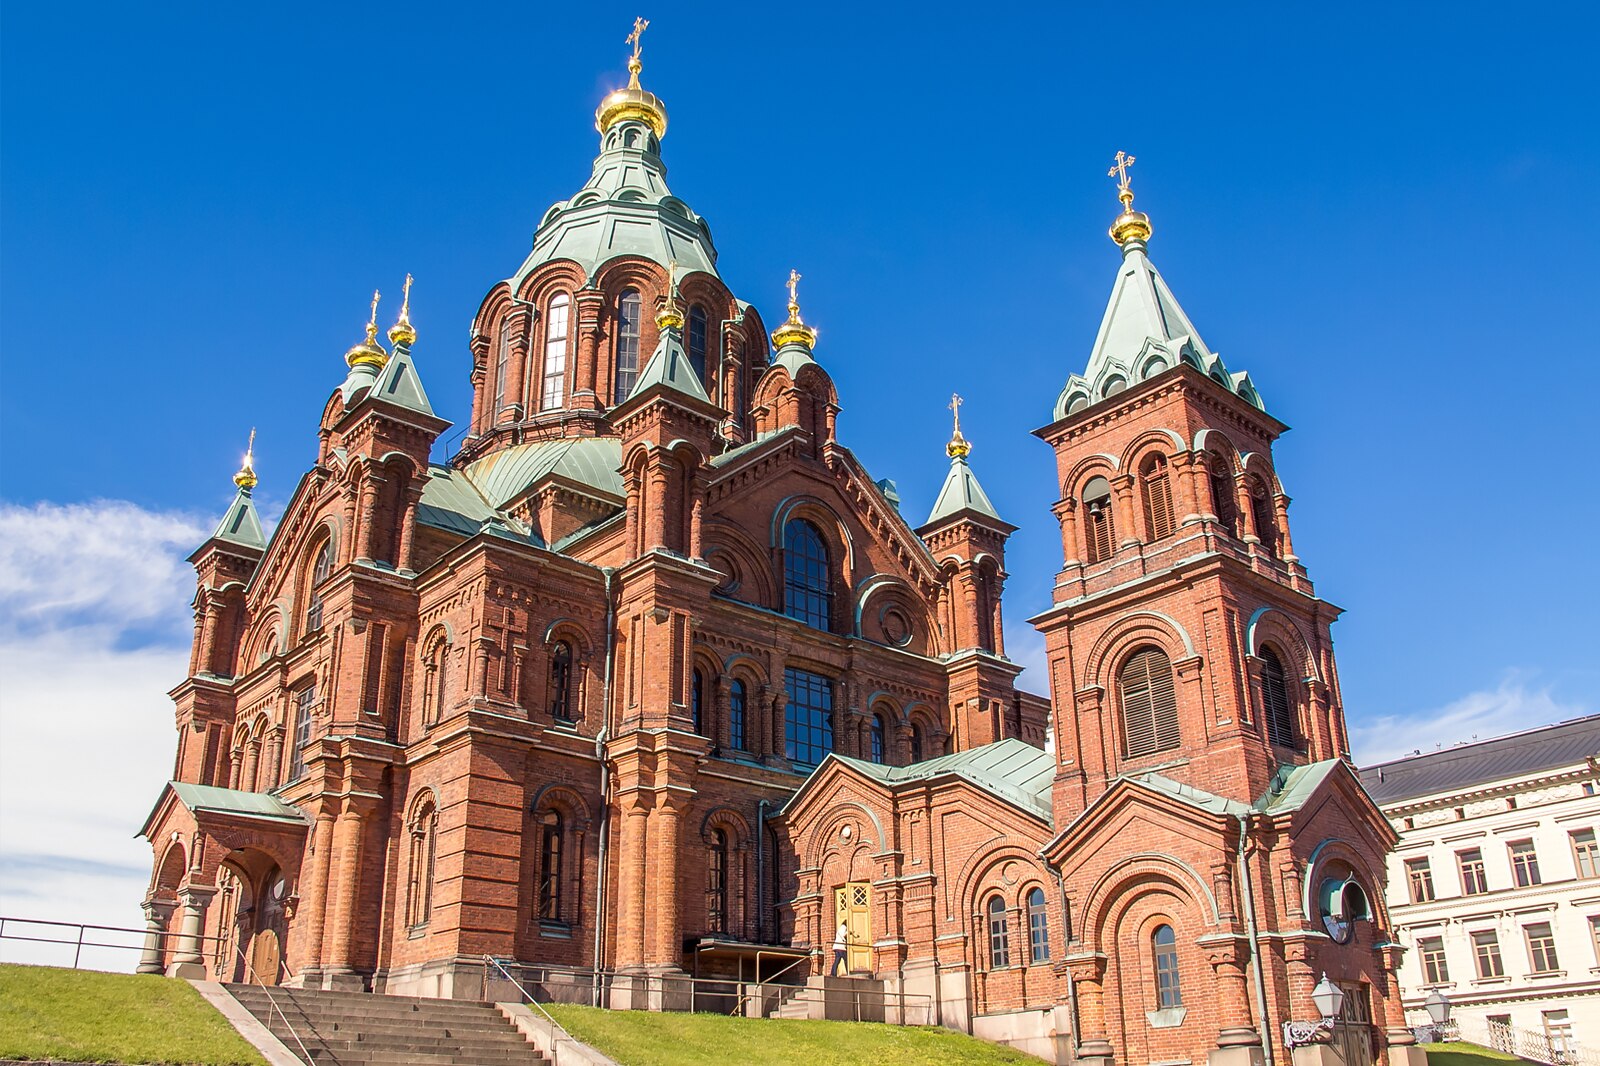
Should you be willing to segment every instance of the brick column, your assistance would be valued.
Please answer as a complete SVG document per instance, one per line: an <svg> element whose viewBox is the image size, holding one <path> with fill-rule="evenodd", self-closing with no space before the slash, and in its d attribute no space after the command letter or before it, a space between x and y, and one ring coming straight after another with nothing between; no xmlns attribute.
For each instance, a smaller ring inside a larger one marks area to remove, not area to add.
<svg viewBox="0 0 1600 1066"><path fill-rule="evenodd" d="M403 572L410 572L413 568L417 511L423 491L416 483L418 478L414 475L411 486L406 489L405 504L401 527L399 548L396 563L397 569Z"/></svg>
<svg viewBox="0 0 1600 1066"><path fill-rule="evenodd" d="M649 796L635 792L619 803L620 817L618 857L618 892L621 916L616 935L616 968L623 969L639 966L644 960L644 901L648 808Z"/></svg>
<svg viewBox="0 0 1600 1066"><path fill-rule="evenodd" d="M1381 1022L1385 1032L1386 1043L1392 1047L1410 1046L1416 1043L1415 1035L1407 1025L1397 977L1405 949L1396 945L1390 945L1375 949L1374 954L1379 967L1379 981L1375 982L1382 997L1381 1009Z"/></svg>
<svg viewBox="0 0 1600 1066"><path fill-rule="evenodd" d="M1075 565L1079 563L1078 539L1076 512L1076 501L1069 497L1058 502L1052 509L1060 524L1063 558L1065 565Z"/></svg>
<svg viewBox="0 0 1600 1066"><path fill-rule="evenodd" d="M1106 960L1103 954L1096 953L1069 960L1068 966L1076 985L1079 1008L1079 1025L1081 1029L1081 1040L1076 1062L1085 1066L1112 1066L1114 1053L1106 1032L1103 982Z"/></svg>
<svg viewBox="0 0 1600 1066"><path fill-rule="evenodd" d="M377 502L382 479L371 473L369 468L363 478L360 491L360 518L358 534L359 538L357 560L372 562L374 549Z"/></svg>
<svg viewBox="0 0 1600 1066"><path fill-rule="evenodd" d="M1183 526L1199 521L1202 509L1200 502L1198 479L1204 475L1204 466L1193 452L1181 452L1170 457L1179 494L1177 502L1182 510L1178 525Z"/></svg>
<svg viewBox="0 0 1600 1066"><path fill-rule="evenodd" d="M341 489L343 522L337 546L338 561L342 564L347 564L354 560L356 544L356 523L359 495L359 487L346 481Z"/></svg>
<svg viewBox="0 0 1600 1066"><path fill-rule="evenodd" d="M174 904L151 899L145 901L142 906L146 924L143 944L136 972L158 974L164 973L164 941L168 922L174 909Z"/></svg>
<svg viewBox="0 0 1600 1066"><path fill-rule="evenodd" d="M302 876L298 893L301 899L298 916L305 929L300 965L302 969L307 967L320 968L323 963L324 932L333 841L334 813L325 807L316 816L311 833L312 852L307 873Z"/></svg>
<svg viewBox="0 0 1600 1066"><path fill-rule="evenodd" d="M1261 1036L1253 1026L1249 1004L1247 976L1248 950L1244 942L1239 940L1205 946L1205 954L1216 975L1218 1037L1217 1046L1223 1048L1261 1044Z"/></svg>
<svg viewBox="0 0 1600 1066"><path fill-rule="evenodd" d="M1134 502L1134 477L1130 474L1124 474L1111 479L1110 483L1113 490L1114 528L1122 530L1122 535L1114 550L1139 543L1142 516L1138 514Z"/></svg>
<svg viewBox="0 0 1600 1066"><path fill-rule="evenodd" d="M602 385L609 386L610 374L601 375L599 371L599 343L602 332L601 323L605 296L598 290L589 289L578 292L575 297L577 350L572 375L574 386L573 394L568 398L568 406L574 409L599 410L609 405L609 395L603 401L598 393Z"/></svg>
<svg viewBox="0 0 1600 1066"><path fill-rule="evenodd" d="M365 819L371 812L368 806L347 799L336 820L333 831L334 869L329 887L337 886L332 901L331 930L328 953L330 969L340 971L352 970L355 946L354 928L361 891L362 860Z"/></svg>
<svg viewBox="0 0 1600 1066"><path fill-rule="evenodd" d="M655 921L653 941L647 961L671 968L681 968L682 954L678 875L680 842L680 817L685 801L675 793L658 794L651 830L654 845L650 873L650 905Z"/></svg>
<svg viewBox="0 0 1600 1066"><path fill-rule="evenodd" d="M770 699L769 722L771 730L772 756L786 759L785 712L787 698L786 691L781 688L771 694Z"/></svg>

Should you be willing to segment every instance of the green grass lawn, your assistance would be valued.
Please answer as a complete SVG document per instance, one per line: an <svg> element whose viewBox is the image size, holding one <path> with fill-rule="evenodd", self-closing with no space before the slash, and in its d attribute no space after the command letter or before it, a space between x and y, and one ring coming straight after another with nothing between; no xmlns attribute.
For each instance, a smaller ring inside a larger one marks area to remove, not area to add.
<svg viewBox="0 0 1600 1066"><path fill-rule="evenodd" d="M116 974L0 963L0 1058L201 1066L264 1066L264 1059L186 982L154 975Z"/></svg>
<svg viewBox="0 0 1600 1066"><path fill-rule="evenodd" d="M994 1064L1039 1064L1039 1060L1012 1050L942 1028L834 1021L732 1018L719 1015L606 1010L572 1005L549 1005L549 1011L571 1035L603 1052L625 1066L699 1066L704 1063L759 1063L768 1066L941 1066L948 1063Z"/></svg>
<svg viewBox="0 0 1600 1066"><path fill-rule="evenodd" d="M1446 1042L1421 1045L1427 1053L1430 1066L1498 1066L1503 1063L1524 1061L1516 1056L1466 1042Z"/></svg>

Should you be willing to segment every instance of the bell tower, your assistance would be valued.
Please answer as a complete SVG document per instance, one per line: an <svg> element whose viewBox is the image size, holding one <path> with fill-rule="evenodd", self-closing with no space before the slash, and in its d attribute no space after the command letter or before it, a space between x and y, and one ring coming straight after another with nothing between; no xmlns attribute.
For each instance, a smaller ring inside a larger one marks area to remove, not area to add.
<svg viewBox="0 0 1600 1066"><path fill-rule="evenodd" d="M1318 598L1290 540L1286 496L1273 461L1272 444L1287 427L1269 413L1248 374L1230 371L1204 342L1147 255L1152 228L1148 215L1134 209L1128 169L1135 159L1119 152L1111 169L1123 208L1108 232L1122 254L1111 297L1083 373L1069 376L1049 425L1035 432L1056 454L1063 561L1049 609L1032 620L1046 640L1055 715L1056 825L1066 825L1119 776L1150 772L1249 803L1266 792L1283 766L1348 756L1330 630L1341 610Z"/></svg>

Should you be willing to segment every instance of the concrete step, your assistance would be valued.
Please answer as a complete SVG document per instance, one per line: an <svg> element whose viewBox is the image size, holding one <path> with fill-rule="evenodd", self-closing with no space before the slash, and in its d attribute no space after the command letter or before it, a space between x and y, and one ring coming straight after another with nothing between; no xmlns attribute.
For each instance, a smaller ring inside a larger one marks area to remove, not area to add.
<svg viewBox="0 0 1600 1066"><path fill-rule="evenodd" d="M544 1056L493 1006L481 1003L323 990L228 985L230 994L296 1054L303 1044L316 1066L516 1066L544 1062Z"/></svg>

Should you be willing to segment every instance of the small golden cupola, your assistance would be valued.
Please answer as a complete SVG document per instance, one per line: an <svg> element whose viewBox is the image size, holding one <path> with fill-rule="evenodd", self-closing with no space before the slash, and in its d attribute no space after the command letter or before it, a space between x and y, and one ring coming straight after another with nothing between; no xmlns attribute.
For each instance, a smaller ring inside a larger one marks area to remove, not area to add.
<svg viewBox="0 0 1600 1066"><path fill-rule="evenodd" d="M372 299L369 321L365 328L365 339L348 349L345 355L346 362L352 369L362 365L381 369L388 360L388 354L377 340L376 313L381 294L375 289Z"/></svg>
<svg viewBox="0 0 1600 1066"><path fill-rule="evenodd" d="M787 320L772 332L771 336L774 346L779 349L796 344L809 352L814 349L817 337L817 331L802 321L797 295L797 285L802 276L792 268L788 283L789 296Z"/></svg>
<svg viewBox="0 0 1600 1066"><path fill-rule="evenodd" d="M1114 242L1123 247L1134 241L1142 243L1148 240L1153 232L1149 217L1143 212L1133 210L1132 205L1134 198L1127 171L1135 162L1135 157L1119 150L1116 154L1114 162L1107 174L1118 179L1118 197L1123 206L1123 211L1114 221L1108 232Z"/></svg>
<svg viewBox="0 0 1600 1066"><path fill-rule="evenodd" d="M253 444L256 431L252 428L249 435L247 450L240 468L233 478L233 483L241 490L248 493L258 484L258 479L253 467Z"/></svg>
<svg viewBox="0 0 1600 1066"><path fill-rule="evenodd" d="M397 347L411 348L417 338L417 333L409 318L409 294L413 281L412 275L408 273L404 282L402 306L396 321L386 332L390 342Z"/></svg>
<svg viewBox="0 0 1600 1066"><path fill-rule="evenodd" d="M661 100L654 94L641 87L639 76L642 68L641 55L641 38L649 23L644 19L636 17L633 30L625 40L634 48L628 63L629 79L628 86L608 94L597 108L595 116L596 129L603 134L619 123L627 121L643 122L652 128L657 138L663 137L667 127L667 110Z"/></svg>

